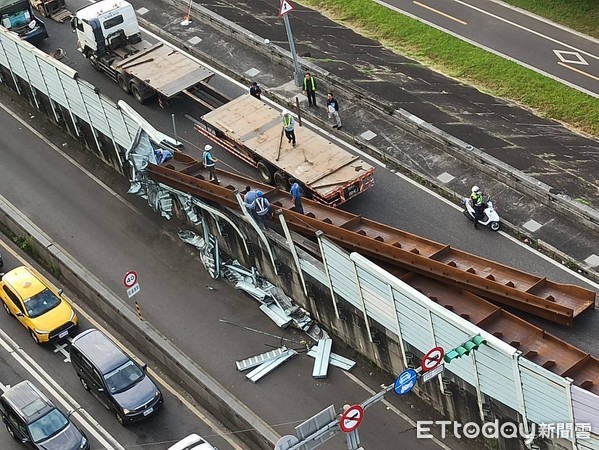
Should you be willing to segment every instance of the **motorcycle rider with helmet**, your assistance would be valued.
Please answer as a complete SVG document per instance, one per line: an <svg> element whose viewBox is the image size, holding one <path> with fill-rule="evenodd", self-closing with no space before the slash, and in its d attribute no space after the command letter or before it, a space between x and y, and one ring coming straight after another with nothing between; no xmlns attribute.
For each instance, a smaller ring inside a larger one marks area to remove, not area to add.
<svg viewBox="0 0 599 450"><path fill-rule="evenodd" d="M475 185L472 187L472 191L470 197L474 211L474 228L478 230L478 221L483 219L485 206L484 197L482 192L479 187Z"/></svg>

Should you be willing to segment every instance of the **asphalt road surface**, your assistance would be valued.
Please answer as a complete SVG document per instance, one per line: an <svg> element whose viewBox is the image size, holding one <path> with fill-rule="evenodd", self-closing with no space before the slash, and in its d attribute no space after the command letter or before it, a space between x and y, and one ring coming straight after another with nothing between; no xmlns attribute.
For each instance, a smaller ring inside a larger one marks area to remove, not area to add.
<svg viewBox="0 0 599 450"><path fill-rule="evenodd" d="M376 0L380 3L462 39L548 76L570 86L599 98L599 45L598 41L512 7L500 1L488 0L453 1L433 0Z"/></svg>
<svg viewBox="0 0 599 450"><path fill-rule="evenodd" d="M116 450L134 449L163 450L191 433L197 433L222 450L243 448L235 438L221 429L212 429L197 416L203 416L207 413L188 400L187 396L178 392L179 388L166 381L161 375L159 380L154 375L151 362L146 360L127 342L122 337L112 334L110 338L121 343L141 361L148 363L150 376L158 383L165 398L164 409L146 420L123 427L116 420L113 414L101 405L97 399L83 389L70 363L68 341L41 346L34 343L26 331L14 318L10 317L2 309L0 317L0 388L5 389L27 378L44 392L63 412L78 411L72 418L87 436L90 441L91 449L97 450L110 446ZM0 242L0 250L5 264L1 270L5 272L25 263L14 256L13 251L23 258L22 252L7 243L2 235ZM106 333L112 332L82 309L79 301L76 308L80 320L79 331L94 327L99 328ZM11 439L4 427L0 431L1 450L15 450L24 448L21 444ZM228 436L236 446L230 445L219 433ZM46 272L45 277L56 283Z"/></svg>

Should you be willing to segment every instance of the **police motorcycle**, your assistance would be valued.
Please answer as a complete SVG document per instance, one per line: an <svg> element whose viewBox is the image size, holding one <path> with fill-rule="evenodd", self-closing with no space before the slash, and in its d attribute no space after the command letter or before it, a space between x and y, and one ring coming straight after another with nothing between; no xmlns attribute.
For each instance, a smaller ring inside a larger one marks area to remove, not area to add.
<svg viewBox="0 0 599 450"><path fill-rule="evenodd" d="M498 214L493 205L492 199L488 199L484 208L483 217L477 221L480 225L487 226L494 231L498 231L500 228L500 218ZM465 197L461 200L464 205L464 209L463 214L473 222L475 218L475 212L472 200L470 197ZM477 187L475 186L473 189Z"/></svg>

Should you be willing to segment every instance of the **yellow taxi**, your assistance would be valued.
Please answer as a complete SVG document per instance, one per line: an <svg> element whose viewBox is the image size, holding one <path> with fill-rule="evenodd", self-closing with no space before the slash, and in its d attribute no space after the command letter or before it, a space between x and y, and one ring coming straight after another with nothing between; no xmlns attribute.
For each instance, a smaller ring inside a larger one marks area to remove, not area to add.
<svg viewBox="0 0 599 450"><path fill-rule="evenodd" d="M78 319L70 304L62 296L62 289L57 290L34 269L26 266L20 266L4 274L0 281L0 299L6 313L17 318L28 331L33 339L37 344L59 340L75 334L78 323Z"/></svg>

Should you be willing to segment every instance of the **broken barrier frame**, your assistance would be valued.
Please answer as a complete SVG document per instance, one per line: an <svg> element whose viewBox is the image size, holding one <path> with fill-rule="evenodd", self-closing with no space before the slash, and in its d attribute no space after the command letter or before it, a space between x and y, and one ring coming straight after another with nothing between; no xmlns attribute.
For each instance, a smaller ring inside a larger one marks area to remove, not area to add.
<svg viewBox="0 0 599 450"><path fill-rule="evenodd" d="M336 298L336 294L333 285L332 279L328 268L329 266L327 259L326 252L323 246L323 239L325 236L323 231L317 230L315 234L319 245L319 247L328 284L331 295L331 298L337 319L341 320L338 308Z"/></svg>
<svg viewBox="0 0 599 450"><path fill-rule="evenodd" d="M197 198L187 193L178 190L166 185L162 183L158 183L160 188L179 196L180 195L186 198L189 198L194 205L224 220L231 225L231 226L239 235L242 239L246 254L250 255L249 249L247 243L247 238L242 231L227 215L203 202Z"/></svg>
<svg viewBox="0 0 599 450"><path fill-rule="evenodd" d="M308 296L308 294L304 276L295 245L292 239L290 232L283 214L279 214L279 220L283 230L293 258L301 281L303 290L305 295Z"/></svg>

